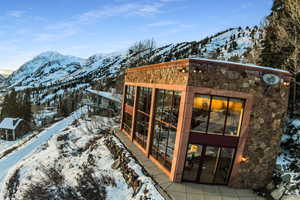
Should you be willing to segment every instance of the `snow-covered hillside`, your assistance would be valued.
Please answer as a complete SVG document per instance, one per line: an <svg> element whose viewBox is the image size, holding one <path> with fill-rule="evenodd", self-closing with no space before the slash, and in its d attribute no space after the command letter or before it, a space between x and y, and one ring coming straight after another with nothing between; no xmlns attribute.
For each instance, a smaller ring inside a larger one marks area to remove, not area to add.
<svg viewBox="0 0 300 200"><path fill-rule="evenodd" d="M50 85L54 83L58 80L82 68L82 66L84 59L79 58L75 57L62 55L56 52L46 52L37 56L20 67L21 68L8 77L8 82L10 86L22 85L23 86L37 87L41 85Z"/></svg>
<svg viewBox="0 0 300 200"><path fill-rule="evenodd" d="M88 87L92 84L101 85L101 90L113 87L111 83L117 83L123 69L147 64L151 64L192 57L200 57L216 59L246 62L246 54L256 43L260 41L261 35L261 29L257 27L247 28L233 28L216 34L199 41L184 42L160 46L156 48L139 51L135 51L131 49L125 52L121 52L109 54L97 54L85 59L67 56L54 52L47 52L39 55L22 66L7 79L7 85L13 87L17 90L22 90L28 88L35 90L37 95L34 102L46 103L53 102L53 99L71 92L82 90Z"/></svg>

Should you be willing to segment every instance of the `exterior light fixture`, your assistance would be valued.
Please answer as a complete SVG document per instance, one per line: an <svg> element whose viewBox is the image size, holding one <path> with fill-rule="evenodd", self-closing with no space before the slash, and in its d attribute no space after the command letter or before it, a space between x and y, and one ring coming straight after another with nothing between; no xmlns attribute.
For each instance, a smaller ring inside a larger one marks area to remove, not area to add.
<svg viewBox="0 0 300 200"><path fill-rule="evenodd" d="M245 163L250 159L248 157L244 156L242 156L241 159L241 163Z"/></svg>
<svg viewBox="0 0 300 200"><path fill-rule="evenodd" d="M283 86L285 86L287 87L291 84L287 81L283 81L282 85L283 83Z"/></svg>
<svg viewBox="0 0 300 200"><path fill-rule="evenodd" d="M185 68L181 68L180 67L179 72L185 73L189 71Z"/></svg>
<svg viewBox="0 0 300 200"><path fill-rule="evenodd" d="M194 68L193 71L193 73L202 73L202 70L198 68Z"/></svg>

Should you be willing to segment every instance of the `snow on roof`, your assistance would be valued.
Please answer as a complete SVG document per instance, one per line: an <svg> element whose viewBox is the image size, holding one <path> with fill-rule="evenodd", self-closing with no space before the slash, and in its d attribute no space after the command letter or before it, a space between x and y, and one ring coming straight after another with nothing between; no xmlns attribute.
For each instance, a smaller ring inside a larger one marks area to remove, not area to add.
<svg viewBox="0 0 300 200"><path fill-rule="evenodd" d="M290 74L290 72L285 70L269 67L255 65L253 64L247 64L235 62L230 61L218 60L209 59L205 58L192 57L189 59L194 60L205 61L217 63L222 63L226 64L237 65L251 67L255 68L268 70L275 71L283 73L287 73Z"/></svg>
<svg viewBox="0 0 300 200"><path fill-rule="evenodd" d="M23 119L17 118L4 118L0 124L0 129L6 129L15 130L16 128Z"/></svg>
<svg viewBox="0 0 300 200"><path fill-rule="evenodd" d="M111 100L116 102L121 103L122 96L119 94L115 94L108 92L95 90L88 88L85 90L87 91L94 94L98 95Z"/></svg>

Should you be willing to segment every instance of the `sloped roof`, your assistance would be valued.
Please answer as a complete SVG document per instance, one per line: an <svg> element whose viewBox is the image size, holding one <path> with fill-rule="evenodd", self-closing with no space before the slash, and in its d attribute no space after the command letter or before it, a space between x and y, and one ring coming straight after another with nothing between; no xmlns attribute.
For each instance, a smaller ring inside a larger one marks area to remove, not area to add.
<svg viewBox="0 0 300 200"><path fill-rule="evenodd" d="M17 118L4 118L0 124L0 129L6 129L15 130L21 121L23 121L23 119Z"/></svg>
<svg viewBox="0 0 300 200"><path fill-rule="evenodd" d="M114 94L109 92L94 90L89 88L87 88L86 91L97 95L111 100L116 102L121 103L122 95L118 94Z"/></svg>

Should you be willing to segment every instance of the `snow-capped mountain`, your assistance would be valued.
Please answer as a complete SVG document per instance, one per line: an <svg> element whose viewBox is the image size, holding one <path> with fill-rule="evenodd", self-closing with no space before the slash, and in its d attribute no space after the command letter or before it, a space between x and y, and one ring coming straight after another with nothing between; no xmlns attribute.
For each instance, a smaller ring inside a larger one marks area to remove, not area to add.
<svg viewBox="0 0 300 200"><path fill-rule="evenodd" d="M16 86L18 85L36 87L40 86L41 84L46 85L51 85L57 80L78 70L82 68L82 66L84 59L79 58L71 56L67 56L60 54L56 52L46 52L37 56L31 60L21 66L18 70L8 77L8 82L10 86Z"/></svg>
<svg viewBox="0 0 300 200"><path fill-rule="evenodd" d="M68 91L72 91L84 88L97 81L101 81L101 85L105 90L105 85L109 86L113 81L119 78L120 73L123 69L147 64L151 64L192 57L201 57L234 61L247 62L246 57L249 50L260 41L261 35L261 29L257 27L250 28L233 28L216 34L199 41L185 42L170 44L151 49L137 50L130 48L128 51L109 54L97 54L85 59L63 55L56 52L49 52L43 53L21 66L19 70L10 75L7 82L9 86L21 90L25 88L36 88L44 92L39 91L40 95L38 100L44 102L48 102L57 95L61 95Z"/></svg>

